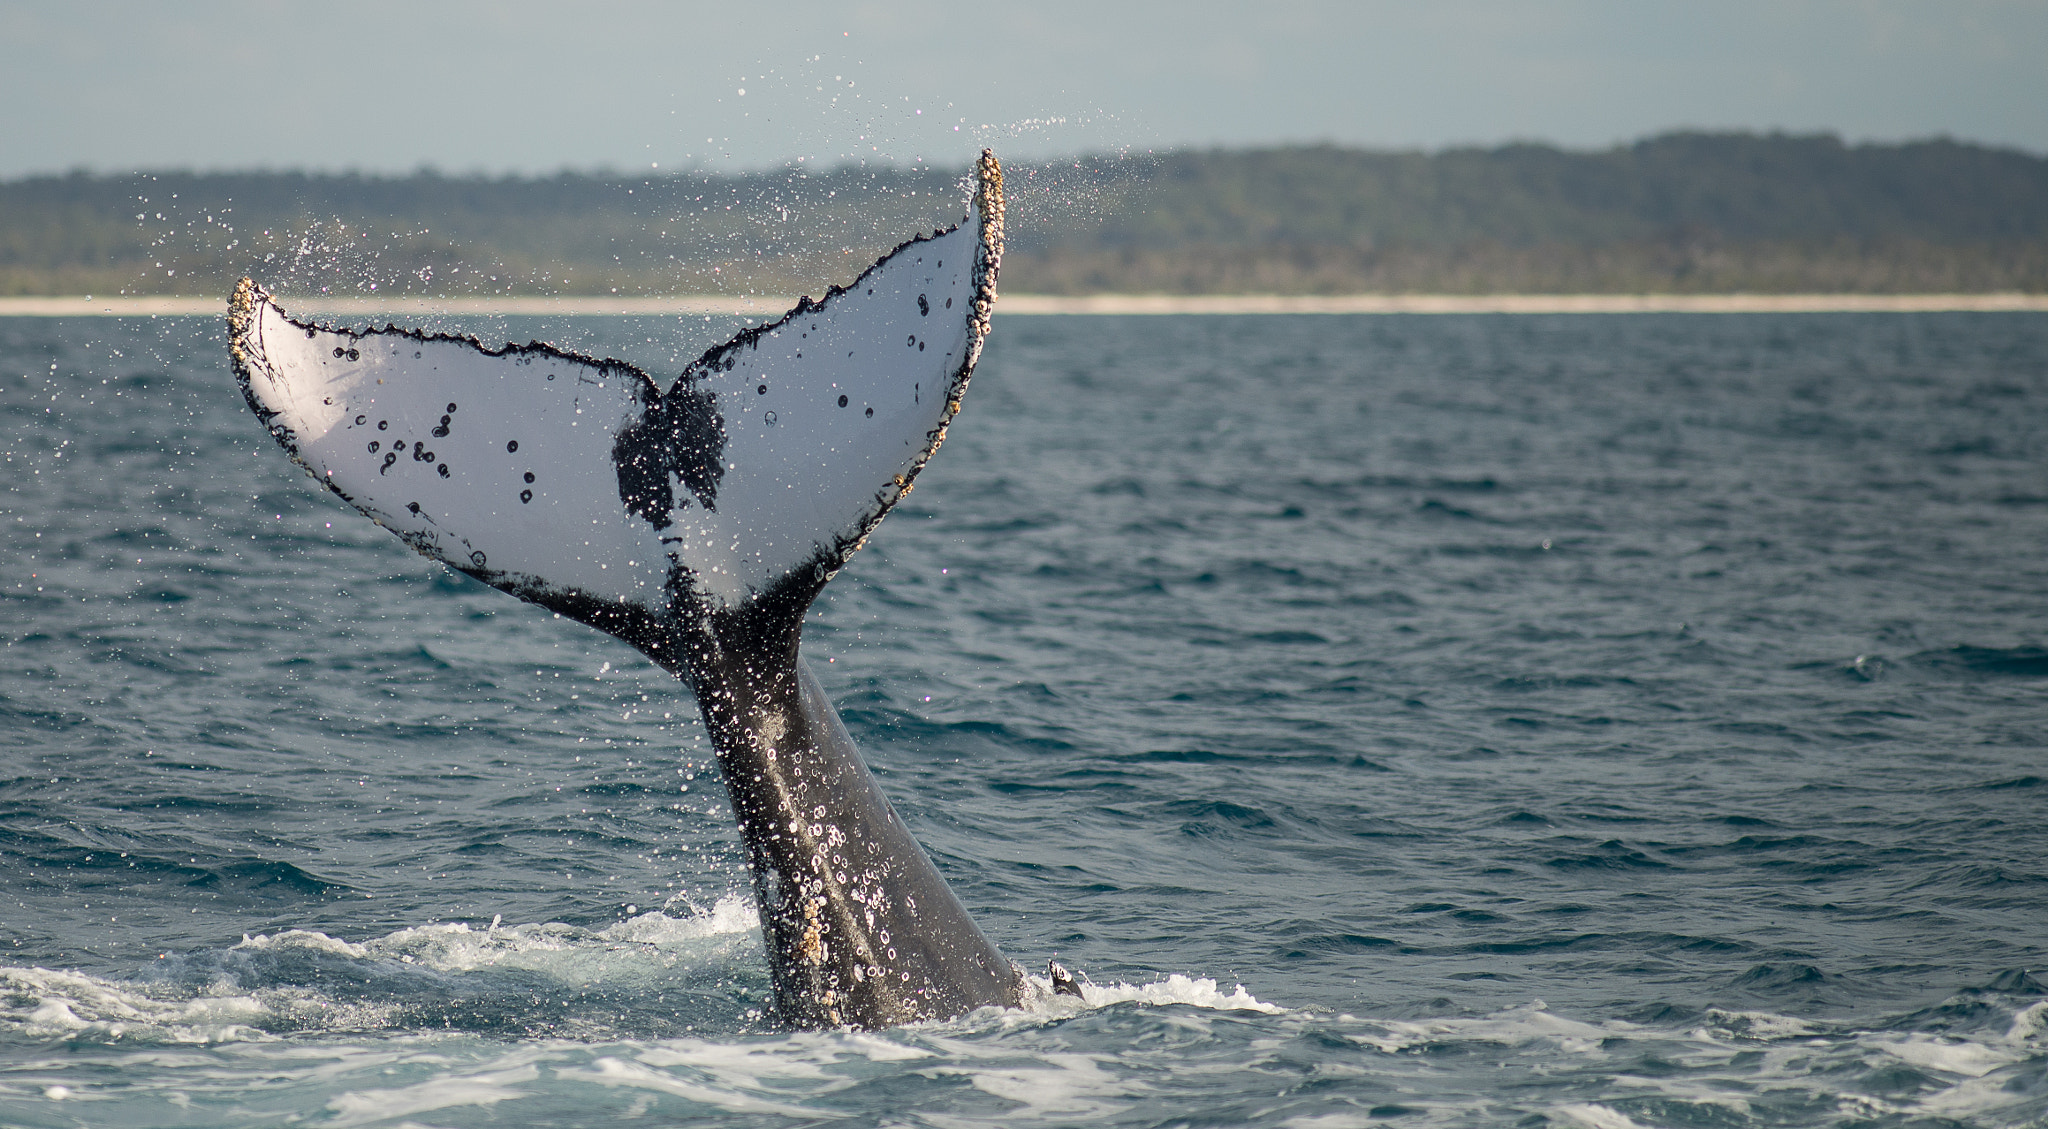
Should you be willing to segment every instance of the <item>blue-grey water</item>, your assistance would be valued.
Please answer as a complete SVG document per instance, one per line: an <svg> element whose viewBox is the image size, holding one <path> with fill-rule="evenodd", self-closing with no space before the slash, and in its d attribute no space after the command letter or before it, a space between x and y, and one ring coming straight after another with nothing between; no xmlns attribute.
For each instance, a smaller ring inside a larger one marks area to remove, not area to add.
<svg viewBox="0 0 2048 1129"><path fill-rule="evenodd" d="M1091 979L1087 1000L877 1033L777 1031L737 837L688 695L627 647L416 558L293 469L242 405L214 320L0 320L0 1126L44 1126L1195 1125L1715 1126L2048 1124L2048 318L2039 315L1002 318L948 447L821 602L806 647L896 804L995 940L1033 970L1053 955ZM623 356L670 375L725 323L591 319L473 326Z"/></svg>

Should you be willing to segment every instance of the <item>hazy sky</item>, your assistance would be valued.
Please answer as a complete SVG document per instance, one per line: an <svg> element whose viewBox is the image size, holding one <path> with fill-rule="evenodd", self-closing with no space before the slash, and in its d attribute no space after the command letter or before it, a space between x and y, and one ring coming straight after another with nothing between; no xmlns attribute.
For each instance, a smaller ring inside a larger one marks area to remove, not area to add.
<svg viewBox="0 0 2048 1129"><path fill-rule="evenodd" d="M967 4L832 2L721 3L212 0L141 2L0 0L0 177L70 169L199 168L546 171L560 168L755 167L801 158L832 164L856 157L963 162L982 143L1008 155L1308 141L1422 149L1525 138L1593 148L1676 128L1833 131L1853 140L1952 136L2048 153L2048 4L2038 0L1719 0L1687 4L1658 0L1174 3L1053 0Z"/></svg>

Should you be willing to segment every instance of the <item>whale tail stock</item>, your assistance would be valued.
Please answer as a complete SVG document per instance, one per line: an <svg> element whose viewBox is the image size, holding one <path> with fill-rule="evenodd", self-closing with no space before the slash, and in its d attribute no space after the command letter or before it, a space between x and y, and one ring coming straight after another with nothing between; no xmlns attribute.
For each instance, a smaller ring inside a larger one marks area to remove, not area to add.
<svg viewBox="0 0 2048 1129"><path fill-rule="evenodd" d="M401 330L338 330L295 319L246 278L230 299L230 351L248 404L295 460L334 493L420 552L492 586L620 637L692 685L712 737L751 858L781 1017L796 1025L884 1026L1020 1002L1022 975L981 933L887 802L799 653L802 619L815 597L902 495L943 440L987 336L1003 244L1002 170L984 150L970 213L958 226L904 243L852 282L703 354L665 392L638 368L533 344L490 349L475 340Z"/></svg>

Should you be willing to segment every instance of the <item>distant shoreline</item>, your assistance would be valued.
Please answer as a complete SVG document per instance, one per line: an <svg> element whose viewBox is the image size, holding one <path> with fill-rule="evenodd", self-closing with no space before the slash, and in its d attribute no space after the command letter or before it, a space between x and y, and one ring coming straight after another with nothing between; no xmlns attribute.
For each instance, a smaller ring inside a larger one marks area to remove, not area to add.
<svg viewBox="0 0 2048 1129"><path fill-rule="evenodd" d="M1521 294L1465 295L1429 294L1371 294L1327 296L1245 295L1188 296L1111 294L1080 297L1013 295L1000 298L998 312L1019 314L1170 315L1183 314L1547 314L1682 313L2048 311L2048 294L1987 293L1979 294Z"/></svg>
<svg viewBox="0 0 2048 1129"><path fill-rule="evenodd" d="M1088 296L1004 295L997 311L1011 315L1198 315L1774 313L2048 312L2048 294L2006 292L1949 294L1370 294L1326 296L1101 294ZM795 297L736 298L716 295L684 295L668 297L568 297L516 296L460 298L282 297L288 311L323 317L392 318L444 315L501 316L778 316L795 304ZM226 296L86 297L0 297L0 317L163 316L225 316Z"/></svg>

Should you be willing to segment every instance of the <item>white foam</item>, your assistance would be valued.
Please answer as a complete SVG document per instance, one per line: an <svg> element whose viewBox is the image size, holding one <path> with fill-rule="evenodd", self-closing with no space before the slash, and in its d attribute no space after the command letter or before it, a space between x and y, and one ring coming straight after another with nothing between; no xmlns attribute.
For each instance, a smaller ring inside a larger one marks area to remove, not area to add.
<svg viewBox="0 0 2048 1129"><path fill-rule="evenodd" d="M1027 974L1023 1010L1025 1014L1063 1016L1122 1003L1137 1003L1155 1006L1178 1004L1209 1009L1250 1011L1265 1014L1285 1014L1287 1009L1256 999L1240 983L1228 992L1223 991L1216 980L1173 974L1162 980L1136 985L1123 982L1107 985L1082 982L1077 985L1082 993L1080 998L1055 993L1049 978Z"/></svg>
<svg viewBox="0 0 2048 1129"><path fill-rule="evenodd" d="M609 940L628 941L660 945L756 932L760 929L759 911L751 899L737 894L728 894L718 899L711 908L678 918L659 911L639 915L608 928L600 934Z"/></svg>
<svg viewBox="0 0 2048 1129"><path fill-rule="evenodd" d="M2039 1061L2044 1052L2041 1023L2048 1014L2048 1001L2039 1001L2016 1013L2004 1034L1960 1036L1909 1032L1839 1030L1806 1020L1764 1012L1709 1011L1708 1026L1693 1031L1703 1050L1700 1055L1671 1055L1694 1069L1727 1075L1727 1065L1737 1054L1753 1056L1742 1072L1749 1080L1768 1079L1772 1090L1804 1091L1817 1101L1833 1101L1841 1116L1857 1120L1939 1118L1973 1123L2032 1100L2029 1087L2013 1088L2011 1071ZM1838 1091L1836 1075L1850 1063L1866 1069L1894 1060L1936 1079L1948 1075L1954 1083L1908 1096L1887 1099ZM1658 1086L1672 1092L1699 1087L1684 1082ZM1713 1100L1695 1092L1690 1101Z"/></svg>
<svg viewBox="0 0 2048 1129"><path fill-rule="evenodd" d="M1239 1010L1281 1015L1286 1009L1256 999L1240 983L1227 993L1220 989L1216 980L1173 974L1164 980L1135 986L1126 983L1104 986L1084 983L1080 985L1084 1001L1091 1007L1101 1007L1124 1002L1136 1002L1154 1005L1182 1004L1219 1010Z"/></svg>
<svg viewBox="0 0 2048 1129"><path fill-rule="evenodd" d="M315 991L293 987L264 987L245 991L223 980L198 991L165 983L116 981L76 972L29 968L0 968L0 1024L33 1037L116 1043L209 1044L271 1040L267 1026L322 1030L362 1030L388 1026L399 1005L336 1001Z"/></svg>
<svg viewBox="0 0 2048 1129"><path fill-rule="evenodd" d="M1710 1008L1706 1014L1708 1026L1695 1033L1701 1038L1743 1038L1769 1041L1813 1035L1817 1030L1811 1023L1798 1018L1757 1011L1732 1011Z"/></svg>
<svg viewBox="0 0 2048 1129"><path fill-rule="evenodd" d="M0 967L0 1026L19 1036L117 1044L129 1088L119 1097L79 1072L76 1046L0 1080L0 1102L81 1102L178 1102L189 1090L204 1102L233 1102L244 1078L297 1079L336 1125L438 1121L433 1111L510 1106L488 1117L514 1122L562 1106L673 1120L685 1106L709 1116L820 1119L849 1116L878 1077L945 1079L967 1102L922 1118L938 1129L990 1122L976 1101L1004 1106L1003 1123L1070 1124L1107 1120L1230 1073L1253 1073L1301 1035L1349 1040L1358 1050L1324 1055L1314 1072L1326 1085L1350 1078L1408 1110L1401 1124L1434 1125L1510 1110L1588 1129L1626 1129L1678 1119L1725 1123L1777 1118L1790 1106L1847 1119L1942 1119L1971 1124L2033 1123L2041 1107L2031 1080L2048 1056L2048 1001L2036 1001L1984 1032L1962 1034L1856 1028L1764 1012L1713 1012L1688 1029L1554 1015L1539 1001L1485 1015L1398 1020L1287 1010L1211 980L1176 975L1145 984L1082 985L1083 998L1058 996L1038 977L1026 1006L881 1032L826 1031L631 1040L596 1022L549 1020L548 1030L581 1037L502 1040L428 1031L402 992L355 1004L306 988L113 982L77 972ZM299 951L461 970L493 964L533 970L577 988L610 976L613 1000L661 999L658 970L723 946L758 944L753 907L737 896L696 912L651 913L591 931L565 925L416 927L354 944L302 929L244 941L244 953ZM1355 1124L1291 1093L1274 1110L1287 1125ZM1173 1008L1099 1029L1060 1022L1115 1005ZM1855 1093L1871 1072L1910 1070L1930 1080L1908 1092ZM1117 1031L1133 1020L1151 1034L1127 1042ZM1649 1060L1675 1066L1668 1072L1631 1073ZM756 967L758 949L739 956Z"/></svg>
<svg viewBox="0 0 2048 1129"><path fill-rule="evenodd" d="M2030 1103L2035 1099L2026 1086L2010 1086L2014 1079L1992 1075L1979 1078L1972 1078L1953 1086L1923 1096L1907 1106L1907 1111L1914 1116L1948 1119L1958 1123L1983 1123L2001 1110ZM2041 1121L2029 1119L2025 1124L2038 1125Z"/></svg>
<svg viewBox="0 0 2048 1129"><path fill-rule="evenodd" d="M720 965L758 944L758 917L749 898L729 894L707 909L675 916L655 910L595 931L557 923L480 927L457 923L412 927L358 943L303 928L245 936L232 951L256 954L309 953L355 961L395 961L438 972L460 974L488 968L510 968L581 987L608 981L633 990L672 974L671 969ZM0 967L0 1024L34 1038L207 1044L272 1039L265 1029L374 1030L391 1027L406 1010L409 1001L340 1001L312 989L287 985L244 987L224 978L200 988L163 981L116 981L79 972Z"/></svg>
<svg viewBox="0 0 2048 1129"><path fill-rule="evenodd" d="M694 1103L735 1113L776 1115L812 1119L837 1116L829 1112L755 1097L730 1086L713 1086L689 1082L640 1062L630 1062L607 1055L596 1060L591 1068L557 1067L553 1074L559 1079L588 1081L607 1087L632 1087L681 1097Z"/></svg>
<svg viewBox="0 0 2048 1129"><path fill-rule="evenodd" d="M1149 1086L1110 1073L1099 1058L1084 1053L1039 1053L1030 1067L991 1068L981 1067L937 1067L928 1072L937 1076L965 1076L974 1088L1024 1107L1008 1115L1014 1119L1037 1118L1084 1121L1112 1116L1121 1104ZM960 1119L956 1124L980 1124L982 1119ZM934 1124L945 1125L947 1121L934 1117Z"/></svg>
<svg viewBox="0 0 2048 1129"><path fill-rule="evenodd" d="M62 1037L101 1040L135 1040L205 1043L268 1037L252 1025L270 1015L271 1009L253 995L239 994L180 999L154 997L133 985L116 983L81 973L34 968L0 968L0 1018L23 1033L40 1038Z"/></svg>
<svg viewBox="0 0 2048 1129"><path fill-rule="evenodd" d="M2048 999L2030 1005L2016 1013L2005 1037L2009 1043L2036 1043L2048 1038Z"/></svg>
<svg viewBox="0 0 2048 1129"><path fill-rule="evenodd" d="M1550 1014L1542 1000L1479 1018L1450 1018L1414 1021L1364 1021L1380 1029L1377 1033L1351 1033L1346 1038L1389 1054L1445 1042L1481 1042L1512 1046L1545 1041L1570 1054L1604 1057L1606 1040L1638 1034L1644 1029L1621 1021L1608 1021L1595 1025Z"/></svg>
<svg viewBox="0 0 2048 1129"><path fill-rule="evenodd" d="M1371 1124L1362 1120L1356 1110L1350 1110L1341 1113L1321 1114L1290 1117L1281 1123L1282 1129L1356 1129L1363 1124Z"/></svg>
<svg viewBox="0 0 2048 1129"><path fill-rule="evenodd" d="M1591 1129L1641 1129L1640 1124L1619 1111L1596 1103L1565 1104L1554 1109L1557 1114L1575 1124Z"/></svg>
<svg viewBox="0 0 2048 1129"><path fill-rule="evenodd" d="M895 1057L877 1057L876 1050L884 1045L905 1049L882 1037L843 1031L790 1033L781 1042L743 1043L693 1038L666 1040L649 1046L638 1054L638 1060L656 1067L684 1067L746 1087L771 1079L783 1082L823 1082L833 1078L826 1068L849 1056L847 1051L872 1061L894 1061Z"/></svg>
<svg viewBox="0 0 2048 1129"><path fill-rule="evenodd" d="M1987 1044L1921 1035L1910 1035L1897 1038L1872 1037L1866 1043L1914 1067L1973 1077L1981 1077L1999 1068L2030 1057L2024 1050L1996 1047Z"/></svg>
<svg viewBox="0 0 2048 1129"><path fill-rule="evenodd" d="M242 941L234 949L249 951L276 951L301 950L362 959L369 954L364 946L353 944L316 931L293 929L274 935L243 935Z"/></svg>
<svg viewBox="0 0 2048 1129"><path fill-rule="evenodd" d="M350 1091L336 1096L325 1104L337 1115L325 1123L336 1126L350 1126L384 1121L428 1111L467 1106L487 1106L528 1096L528 1092L513 1088L514 1084L535 1082L541 1076L537 1067L529 1064L506 1070L446 1076L409 1086L391 1089Z"/></svg>
<svg viewBox="0 0 2048 1129"><path fill-rule="evenodd" d="M1044 996L1025 1010L988 1009L958 1020L877 1032L823 1031L592 1042L588 1037L503 1039L423 1031L401 1016L377 1029L375 1008L335 1019L346 1009L305 989L218 990L204 1000L159 999L160 989L41 969L0 969L0 1025L39 1023L47 1035L131 1026L166 1043L170 1024L192 1042L237 1038L234 1022L261 1011L327 1037L272 1039L246 1027L239 1046L128 1048L133 1036L118 1039L119 1086L105 1086L82 1068L95 1052L67 1046L25 1063L0 1082L0 1105L89 1101L100 1122L142 1123L191 1098L206 1110L241 1110L252 1090L339 1126L465 1122L552 1123L570 1109L590 1120L644 1117L666 1124L694 1118L867 1119L879 1095L944 1088L958 1100L920 1109L919 1120L935 1127L1102 1123L1210 1091L1248 1097L1270 1084L1288 1086L1248 1119L1312 1129L1365 1122L1370 1101L1403 1106L1399 1124L1431 1126L1538 1116L1581 1129L1627 1129L1675 1122L1737 1124L1803 1117L2028 1125L2039 1120L2039 1093L2028 1085L2044 1059L2045 1000L1978 1035L1862 1029L1770 1016L1718 1016L1697 1030L1581 1020L1550 1013L1539 1001L1484 1016L1399 1020L1285 1010L1197 978L1166 978L1150 985L1086 985L1087 999ZM507 932L534 955L652 948L649 942L606 939L623 935L672 937L676 946L729 942L715 910L576 933L560 928L471 929L470 941ZM1875 1097L1854 1092L1874 1072L1913 1069L1933 1083ZM1313 1038L1312 1088L1269 1082L1275 1061L1288 1061ZM1183 1005L1097 1027L1059 1022L1116 1005ZM362 943L369 960L386 942L465 936L437 926ZM267 943L321 947L319 937L278 935ZM1779 1030L1774 1040L1727 1031ZM1652 1060L1677 1069L1632 1073Z"/></svg>
<svg viewBox="0 0 2048 1129"><path fill-rule="evenodd" d="M235 949L253 951L305 950L358 959L392 959L442 972L466 972L490 966L562 973L562 977L586 982L595 975L626 970L637 955L653 966L673 967L676 949L702 948L701 943L743 940L759 931L758 913L750 899L729 893L710 908L677 918L655 910L595 931L556 922L480 928L463 922L410 927L357 945L312 930L290 930L274 935L246 936Z"/></svg>
<svg viewBox="0 0 2048 1129"><path fill-rule="evenodd" d="M758 959L759 916L747 897L730 894L690 913L652 911L594 930L557 923L488 926L454 923L415 926L356 943L307 928L244 936L232 951L253 954L314 954L348 961L395 962L455 976L493 968L533 974L581 989L604 983L629 994L654 990L681 970ZM0 987L29 1002L0 1012L20 1030L42 1037L210 1043L271 1039L267 1031L371 1031L405 1025L408 999L338 1000L318 990L288 985L245 987L224 978L205 988L167 981L136 983L41 969L0 969ZM1175 974L1149 983L1081 984L1082 998L1055 995L1045 978L1027 978L1027 1005L1021 1010L986 1009L937 1029L1029 1026L1099 1008L1128 1003L1279 1015L1286 1009L1258 999L1240 984L1224 990L1215 980ZM860 1044L862 1053L879 1062L927 1053L897 1042L880 1040Z"/></svg>

